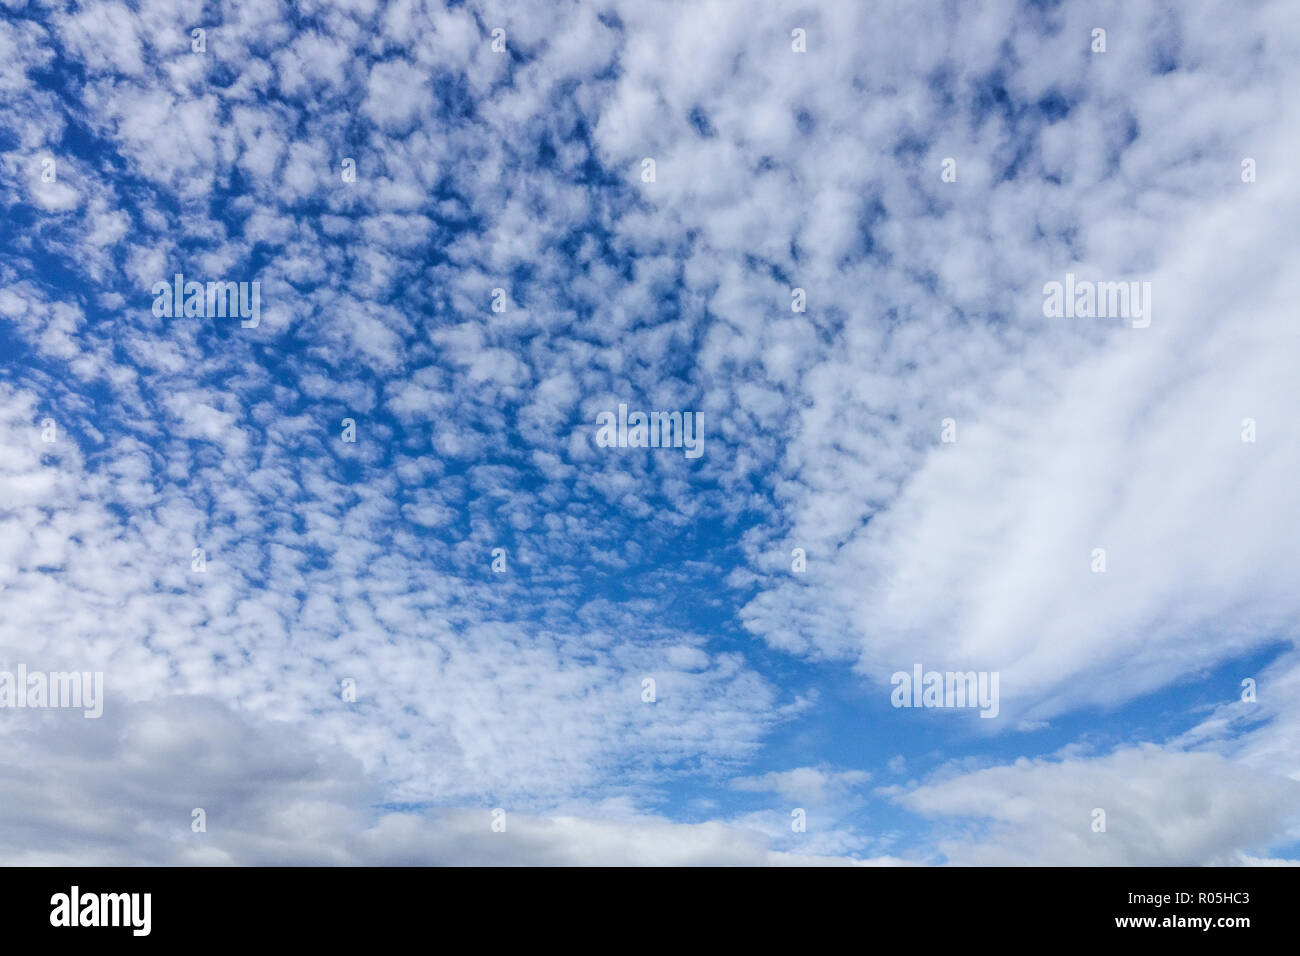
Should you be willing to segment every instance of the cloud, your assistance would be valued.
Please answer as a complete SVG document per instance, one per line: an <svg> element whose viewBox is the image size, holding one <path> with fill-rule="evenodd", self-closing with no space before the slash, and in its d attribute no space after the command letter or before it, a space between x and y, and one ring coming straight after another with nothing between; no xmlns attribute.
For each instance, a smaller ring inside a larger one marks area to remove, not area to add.
<svg viewBox="0 0 1300 956"><path fill-rule="evenodd" d="M854 789L860 787L870 779L870 774L862 771L832 771L810 767L803 767L788 771L768 773L753 777L742 777L731 780L731 785L735 790L776 794L789 801L816 804L824 804L834 799L842 799Z"/></svg>
<svg viewBox="0 0 1300 956"><path fill-rule="evenodd" d="M319 749L285 723L253 721L210 698L171 696L138 705L116 701L88 731L69 733L69 714L60 713L8 737L0 841L8 863L18 865L646 865L849 865L892 861L808 856L771 849L762 834L717 822L678 824L655 816L615 811L615 818L506 812L493 816L494 807L393 811L376 806L380 793L365 777L359 762L334 748ZM78 786L63 785L73 775Z"/></svg>
<svg viewBox="0 0 1300 956"><path fill-rule="evenodd" d="M93 4L72 12L14 9L0 29L0 213L15 226L0 236L0 590L0 658L102 670L127 720L109 747L189 768L248 819L207 845L175 832L177 807L149 804L82 745L108 732L78 725L54 769L26 774L27 805L86 767L99 775L107 830L60 801L75 836L11 849L32 859L142 859L204 861L470 859L791 862L813 857L989 859L1265 861L1288 840L1294 727L1296 409L1294 279L1296 33L1289 4L1120 5L1104 10L1109 51L1090 51L1096 10L1002 0L975 8L733 5L717 1L650 6L323 4L303 23L285 5ZM999 672L1002 720L873 728L891 673L914 666ZM291 774L247 795L149 728L160 712L213 748L337 754L346 774L288 760ZM619 404L701 414L705 453L700 459L593 443L595 413ZM1041 288L1065 276L1152 282L1152 323L1044 318ZM151 284L180 272L195 280L261 283L262 323L154 317ZM1153 819L1115 769L1180 780L1208 801L1213 826L1198 838L1187 806ZM1054 803L1099 790L1114 796L1113 840L1080 843ZM888 808L864 786L894 756L920 783ZM1240 670L1260 677L1254 710L1204 685ZM1163 715L1159 750L1136 746L1122 709ZM1265 789L1234 802L1214 780L1258 773ZM25 724L0 720L0 736L36 753L44 740ZM482 808L509 804L511 837L482 830ZM934 771L950 759L977 786L965 799ZM815 809L803 840L771 799ZM1059 756L1085 741L1110 757Z"/></svg>
<svg viewBox="0 0 1300 956"><path fill-rule="evenodd" d="M1300 784L1268 772L1244 769L1216 754L1167 751L1154 745L1119 749L1104 757L1063 754L1059 759L1017 760L1014 764L956 773L897 794L899 802L928 816L964 820L983 825L978 830L940 839L937 845L951 863L974 865L1073 865L1156 866L1243 865L1255 859L1243 851L1270 843L1300 808ZM1093 827L1104 822L1104 832Z"/></svg>

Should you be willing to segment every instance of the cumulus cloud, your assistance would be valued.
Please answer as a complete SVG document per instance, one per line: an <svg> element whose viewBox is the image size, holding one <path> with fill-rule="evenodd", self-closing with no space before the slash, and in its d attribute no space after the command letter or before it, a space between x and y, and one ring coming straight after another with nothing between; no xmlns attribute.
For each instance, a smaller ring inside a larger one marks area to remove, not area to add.
<svg viewBox="0 0 1300 956"><path fill-rule="evenodd" d="M105 718L82 732L70 732L68 713L42 727L30 726L8 737L8 759L17 770L1 784L9 811L0 830L6 862L15 865L506 865L889 865L889 857L866 860L805 855L772 849L762 833L721 823L680 824L651 814L630 813L616 802L601 815L493 813L494 807L394 811L377 808L381 793L366 777L359 762L334 748L318 748L287 726L253 721L211 698L172 696L136 704L115 701Z"/></svg>
<svg viewBox="0 0 1300 956"><path fill-rule="evenodd" d="M940 839L937 845L951 863L982 865L1116 865L1143 866L1240 865L1254 860L1245 850L1266 845L1300 810L1300 783L1275 774L1242 768L1216 754L1171 752L1151 745L1118 750L1102 758L1067 753L1058 759L1018 760L1012 765L955 773L897 796L905 805L928 816L975 822L979 832Z"/></svg>

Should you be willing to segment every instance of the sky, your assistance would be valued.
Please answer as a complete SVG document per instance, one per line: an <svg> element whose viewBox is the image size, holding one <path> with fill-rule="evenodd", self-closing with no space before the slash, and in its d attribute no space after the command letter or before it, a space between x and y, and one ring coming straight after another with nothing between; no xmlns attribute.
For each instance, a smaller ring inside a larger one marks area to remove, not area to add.
<svg viewBox="0 0 1300 956"><path fill-rule="evenodd" d="M1265 865L1300 863L1300 346L1296 224L1300 219L1300 20L1293 2L539 2L0 2L0 672L102 673L102 709L0 706L0 862L11 864ZM916 669L996 680L996 707L898 706L899 680ZM597 424L621 407L694 421L697 450L607 440ZM1127 312L1050 314L1050 283L1136 283ZM175 315L166 286L182 281L245 283L246 313Z"/></svg>

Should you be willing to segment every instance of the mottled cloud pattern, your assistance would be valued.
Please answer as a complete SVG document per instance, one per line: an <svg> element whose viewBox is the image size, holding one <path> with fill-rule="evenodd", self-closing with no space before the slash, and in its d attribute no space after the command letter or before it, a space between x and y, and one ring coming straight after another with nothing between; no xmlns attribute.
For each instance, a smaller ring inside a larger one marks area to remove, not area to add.
<svg viewBox="0 0 1300 956"><path fill-rule="evenodd" d="M1250 864L1300 859L1300 535L1300 399L1297 254L1300 32L1291 3L751 3L233 3L0 1L0 672L103 673L103 717L51 706L0 706L0 861L9 863L306 864ZM915 673L998 676L996 714L917 691L900 707L891 684ZM1054 316L1044 288L1069 276L1100 291Z"/></svg>

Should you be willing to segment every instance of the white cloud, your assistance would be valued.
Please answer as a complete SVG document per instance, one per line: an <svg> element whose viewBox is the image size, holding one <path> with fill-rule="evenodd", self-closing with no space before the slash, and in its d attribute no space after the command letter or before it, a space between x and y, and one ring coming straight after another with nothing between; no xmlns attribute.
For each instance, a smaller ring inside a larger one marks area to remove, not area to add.
<svg viewBox="0 0 1300 956"><path fill-rule="evenodd" d="M1081 865L1148 866L1240 865L1253 859L1243 851L1275 841L1287 820L1300 811L1300 784L1265 772L1242 768L1216 754L1168 751L1153 745L1121 749L1101 758L1066 753L1058 759L1018 760L1014 764L943 776L910 791L894 790L900 803L927 816L982 823L982 830L939 839L938 846L950 863L978 865ZM1094 829L1094 821L1104 822L1105 830Z"/></svg>

